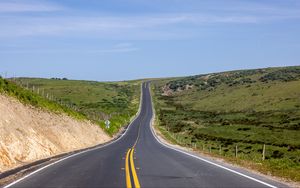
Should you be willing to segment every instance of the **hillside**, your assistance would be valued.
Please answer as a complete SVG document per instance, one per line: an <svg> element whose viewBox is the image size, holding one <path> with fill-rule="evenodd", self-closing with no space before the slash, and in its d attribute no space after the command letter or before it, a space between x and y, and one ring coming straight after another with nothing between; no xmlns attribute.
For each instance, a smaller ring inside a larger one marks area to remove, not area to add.
<svg viewBox="0 0 300 188"><path fill-rule="evenodd" d="M84 116L79 113L51 101L20 87L9 81L0 78L0 165L0 172L43 158L62 153L92 146L108 141L110 138L100 127L86 120Z"/></svg>
<svg viewBox="0 0 300 188"><path fill-rule="evenodd" d="M130 118L134 116L138 109L139 104L140 86L140 81L120 82L103 82L89 81L71 80L54 78L50 79L30 78L19 78L14 80L17 84L25 88L27 87L33 89L45 98L49 98L54 101L77 111L96 123L100 124L103 128L105 127L104 122L106 119L110 119L111 124L110 128L105 130L112 135L118 132L120 128L129 123Z"/></svg>
<svg viewBox="0 0 300 188"><path fill-rule="evenodd" d="M249 70L243 70L208 74L192 76L183 78L175 78L171 80L162 80L154 82L155 103L159 127L166 137L179 144L196 147L200 150L247 166L258 170L262 172L288 178L293 180L300 181L299 171L300 165L300 67L292 67L272 68ZM263 147L264 143L266 147L264 160L262 160Z"/></svg>

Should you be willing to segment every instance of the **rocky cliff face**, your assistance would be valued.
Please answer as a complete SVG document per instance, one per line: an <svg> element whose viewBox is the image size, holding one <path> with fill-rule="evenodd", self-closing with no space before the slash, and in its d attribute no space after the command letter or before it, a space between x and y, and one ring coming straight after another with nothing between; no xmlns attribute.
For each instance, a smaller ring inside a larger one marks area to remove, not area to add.
<svg viewBox="0 0 300 188"><path fill-rule="evenodd" d="M107 141L111 138L104 133L102 129L98 126L86 121L79 121L65 115L52 113L23 104L11 97L0 95L0 172L40 159L66 152L91 146L99 144Z"/></svg>

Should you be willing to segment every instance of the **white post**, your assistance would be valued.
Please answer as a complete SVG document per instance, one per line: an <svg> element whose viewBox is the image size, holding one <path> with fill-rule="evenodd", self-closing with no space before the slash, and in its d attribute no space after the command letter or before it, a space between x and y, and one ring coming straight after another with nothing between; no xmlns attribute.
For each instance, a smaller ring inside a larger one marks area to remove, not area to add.
<svg viewBox="0 0 300 188"><path fill-rule="evenodd" d="M265 160L265 144L263 144L262 156L262 160Z"/></svg>

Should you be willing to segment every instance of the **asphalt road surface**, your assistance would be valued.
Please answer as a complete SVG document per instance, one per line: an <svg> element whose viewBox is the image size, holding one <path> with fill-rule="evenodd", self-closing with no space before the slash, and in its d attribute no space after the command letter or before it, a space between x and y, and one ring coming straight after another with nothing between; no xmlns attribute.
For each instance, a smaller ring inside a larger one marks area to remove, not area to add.
<svg viewBox="0 0 300 188"><path fill-rule="evenodd" d="M7 187L79 187L87 188L92 187L154 187L152 188L164 187L251 187L255 188L260 187L284 187L284 185L238 168L229 167L225 164L221 164L206 158L200 157L169 146L158 141L150 126L153 114L150 91L149 90L149 83L144 83L142 87L142 101L139 115L131 124L121 138L107 145L70 156L40 169L9 185Z"/></svg>

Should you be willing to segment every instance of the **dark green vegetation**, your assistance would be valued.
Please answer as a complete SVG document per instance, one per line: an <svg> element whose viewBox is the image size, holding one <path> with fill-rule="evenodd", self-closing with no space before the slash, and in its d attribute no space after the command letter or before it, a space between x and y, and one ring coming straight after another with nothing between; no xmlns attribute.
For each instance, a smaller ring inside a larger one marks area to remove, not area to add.
<svg viewBox="0 0 300 188"><path fill-rule="evenodd" d="M266 173L269 172L275 175L288 178L296 181L300 181L300 73L300 67L287 67L283 68L270 68L264 69L235 71L194 76L169 80L154 81L155 103L158 119L159 127L167 137L185 145L193 146L223 157L239 163L247 163L247 165ZM262 149L264 144L266 145L265 156L265 160L262 160ZM235 158L236 147L237 145L237 158Z"/></svg>
<svg viewBox="0 0 300 188"><path fill-rule="evenodd" d="M80 81L56 78L50 79L26 78L18 78L16 81L18 84L32 89L33 87L36 93L38 89L39 94L45 97L56 101L56 102L73 109L85 115L88 119L92 120L100 125L104 128L105 127L104 123L106 119L110 120L111 124L110 128L105 130L111 135L117 132L123 126L129 123L130 119L137 111L139 103L140 88L140 84L138 81L124 82L107 82L85 81Z"/></svg>
<svg viewBox="0 0 300 188"><path fill-rule="evenodd" d="M36 94L29 90L23 88L19 86L13 82L2 78L0 76L0 93L4 93L10 96L15 97L25 104L29 104L39 108L46 109L56 113L64 113L77 119L85 119L85 116L65 106L59 104L55 102L48 100L41 96Z"/></svg>

